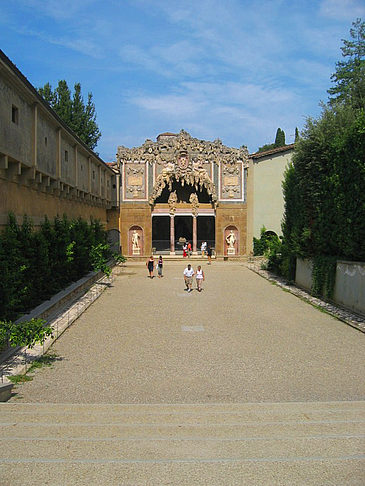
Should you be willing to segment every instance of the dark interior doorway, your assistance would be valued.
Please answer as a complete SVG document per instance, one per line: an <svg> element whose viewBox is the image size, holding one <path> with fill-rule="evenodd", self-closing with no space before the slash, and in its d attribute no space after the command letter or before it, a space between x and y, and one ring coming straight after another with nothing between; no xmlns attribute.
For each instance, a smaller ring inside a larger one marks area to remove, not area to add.
<svg viewBox="0 0 365 486"><path fill-rule="evenodd" d="M208 193L205 187L203 186L201 191L199 185L197 191L195 187L188 184L181 185L181 183L173 179L172 187L172 191L169 190L168 186L165 186L161 194L155 201L155 203L167 203L171 192L176 191L178 202L189 202L190 195L193 193L197 194L199 202L202 203L211 203L211 197Z"/></svg>
<svg viewBox="0 0 365 486"><path fill-rule="evenodd" d="M205 241L213 248L215 247L215 216L197 216L197 235L198 239L197 244L199 250L202 242Z"/></svg>
<svg viewBox="0 0 365 486"><path fill-rule="evenodd" d="M182 246L179 242L179 238L184 238L192 243L192 236L193 216L175 216L174 220L175 224L175 251L182 250Z"/></svg>
<svg viewBox="0 0 365 486"><path fill-rule="evenodd" d="M156 252L170 252L170 216L152 216L152 247L156 249Z"/></svg>

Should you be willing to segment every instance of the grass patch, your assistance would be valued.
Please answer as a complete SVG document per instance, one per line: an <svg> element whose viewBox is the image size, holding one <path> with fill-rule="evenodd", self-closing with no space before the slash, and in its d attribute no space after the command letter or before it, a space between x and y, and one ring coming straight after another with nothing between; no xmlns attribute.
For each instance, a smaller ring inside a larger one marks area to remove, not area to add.
<svg viewBox="0 0 365 486"><path fill-rule="evenodd" d="M9 381L13 383L14 384L21 384L27 382L32 381L33 377L34 376L24 375L14 375L12 376L8 376Z"/></svg>
<svg viewBox="0 0 365 486"><path fill-rule="evenodd" d="M20 384L34 380L33 379L33 375L30 375L30 373L45 366L51 366L55 361L60 359L55 353L46 354L41 356L32 362L32 363L25 375L18 375L8 376L9 381L10 381L14 384Z"/></svg>
<svg viewBox="0 0 365 486"><path fill-rule="evenodd" d="M33 371L36 369L42 368L44 366L52 366L53 363L58 359L57 355L53 353L54 354L45 354L33 361L28 371L28 373Z"/></svg>

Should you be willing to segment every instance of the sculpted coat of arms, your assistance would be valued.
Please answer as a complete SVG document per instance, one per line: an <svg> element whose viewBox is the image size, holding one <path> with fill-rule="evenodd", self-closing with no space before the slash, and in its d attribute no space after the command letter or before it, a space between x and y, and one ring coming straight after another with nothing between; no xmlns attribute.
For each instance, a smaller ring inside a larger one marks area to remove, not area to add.
<svg viewBox="0 0 365 486"><path fill-rule="evenodd" d="M188 169L189 165L189 159L187 154L183 154L181 155L180 155L177 161L178 166L182 172Z"/></svg>

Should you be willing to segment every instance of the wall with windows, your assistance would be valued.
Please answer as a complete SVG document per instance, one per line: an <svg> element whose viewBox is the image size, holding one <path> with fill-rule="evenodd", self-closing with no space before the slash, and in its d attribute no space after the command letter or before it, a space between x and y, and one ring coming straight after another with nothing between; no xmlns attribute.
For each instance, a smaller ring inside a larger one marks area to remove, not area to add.
<svg viewBox="0 0 365 486"><path fill-rule="evenodd" d="M115 205L118 200L116 183L117 179L115 171L106 164L71 131L53 111L11 61L0 50L0 227L6 223L9 211L14 212L20 221L26 213L37 226L46 214L49 218L65 214L70 217L81 217L87 220L91 217L100 219L109 230L115 222L115 218L107 216L116 210Z"/></svg>

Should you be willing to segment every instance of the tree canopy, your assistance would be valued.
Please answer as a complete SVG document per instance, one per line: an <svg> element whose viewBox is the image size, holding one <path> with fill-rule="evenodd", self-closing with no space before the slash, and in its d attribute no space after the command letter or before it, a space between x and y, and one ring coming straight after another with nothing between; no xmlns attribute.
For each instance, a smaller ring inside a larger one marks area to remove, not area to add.
<svg viewBox="0 0 365 486"><path fill-rule="evenodd" d="M282 147L286 145L285 140L285 132L280 128L278 128L276 133L275 142L270 144L266 144L260 147L259 146L258 152L262 152L274 149L275 148Z"/></svg>
<svg viewBox="0 0 365 486"><path fill-rule="evenodd" d="M283 253L292 257L327 258L339 258L365 261L365 158L365 114L363 98L364 77L353 72L359 65L351 62L338 62L336 72L332 77L338 84L328 92L335 95L323 109L321 116L317 119L308 118L306 124L296 145L292 164L286 172L283 184L285 209L282 227L283 233ZM364 24L358 19L350 30L351 39L363 37ZM343 56L349 55L350 49L354 49L352 41L344 41L346 49L342 48ZM364 52L356 40L356 53Z"/></svg>
<svg viewBox="0 0 365 486"><path fill-rule="evenodd" d="M82 141L92 149L96 147L97 143L101 136L101 133L96 122L96 113L93 101L92 93L88 93L87 103L85 104L81 91L81 84L77 82L74 86L74 93L72 94L65 80L60 80L57 87L53 90L49 82L37 90L57 114L79 137Z"/></svg>
<svg viewBox="0 0 365 486"><path fill-rule="evenodd" d="M330 103L332 106L336 103L341 102L351 102L354 106L359 108L364 107L365 103L365 22L358 18L352 25L350 32L351 40L343 40L342 55L345 59L336 63L336 72L331 76L331 80L335 85L328 90L330 96Z"/></svg>

